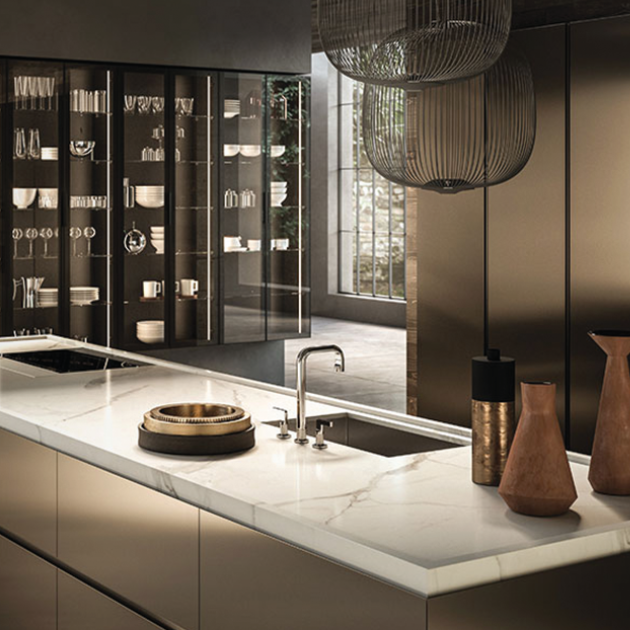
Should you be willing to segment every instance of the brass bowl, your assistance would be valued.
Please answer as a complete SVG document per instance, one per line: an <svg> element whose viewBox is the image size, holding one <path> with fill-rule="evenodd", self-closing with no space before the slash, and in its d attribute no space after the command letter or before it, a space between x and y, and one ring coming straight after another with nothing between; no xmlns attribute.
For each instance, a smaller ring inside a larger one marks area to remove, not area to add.
<svg viewBox="0 0 630 630"><path fill-rule="evenodd" d="M226 435L247 430L251 425L251 416L242 409L235 406L198 403L189 403L157 407L144 414L144 426L148 431L169 435L192 436L209 436Z"/></svg>

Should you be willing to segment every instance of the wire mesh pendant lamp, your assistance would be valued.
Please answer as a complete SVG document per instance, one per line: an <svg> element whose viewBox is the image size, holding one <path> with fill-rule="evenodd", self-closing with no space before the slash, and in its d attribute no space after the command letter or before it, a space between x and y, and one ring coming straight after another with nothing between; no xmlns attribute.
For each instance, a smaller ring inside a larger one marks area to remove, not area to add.
<svg viewBox="0 0 630 630"><path fill-rule="evenodd" d="M318 26L323 48L332 64L342 73L352 78L366 83L411 89L468 78L484 72L499 58L506 45L511 25L512 0L318 0Z"/></svg>
<svg viewBox="0 0 630 630"><path fill-rule="evenodd" d="M514 177L524 168L533 150L536 128L536 102L531 68L525 57L510 47L493 67L483 75L461 82L438 86L419 91L405 91L400 89L366 85L364 91L362 120L365 149L370 163L385 178L400 184L445 193L454 193L464 190L495 185Z"/></svg>

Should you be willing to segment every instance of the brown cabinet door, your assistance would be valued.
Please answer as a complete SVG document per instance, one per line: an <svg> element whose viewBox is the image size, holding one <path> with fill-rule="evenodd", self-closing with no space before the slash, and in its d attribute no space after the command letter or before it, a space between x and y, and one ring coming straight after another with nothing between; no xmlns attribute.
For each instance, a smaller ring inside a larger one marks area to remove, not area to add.
<svg viewBox="0 0 630 630"><path fill-rule="evenodd" d="M157 626L130 610L81 582L60 571L58 577L58 623L57 630L159 630Z"/></svg>
<svg viewBox="0 0 630 630"><path fill-rule="evenodd" d="M165 495L63 455L59 455L59 559L70 566L162 620L179 625L186 630L196 630L198 623L199 580L198 571L199 518L197 509Z"/></svg>
<svg viewBox="0 0 630 630"><path fill-rule="evenodd" d="M56 469L57 455L54 451L4 430L0 429L0 505L0 526L20 538L51 555L56 555L56 520L57 480Z"/></svg>
<svg viewBox="0 0 630 630"><path fill-rule="evenodd" d="M8 630L56 630L56 568L3 537L0 536L0 628Z"/></svg>
<svg viewBox="0 0 630 630"><path fill-rule="evenodd" d="M426 603L423 599L344 567L202 510L201 515L201 630L242 630L249 628L264 630L380 630L389 628L397 630L425 630Z"/></svg>

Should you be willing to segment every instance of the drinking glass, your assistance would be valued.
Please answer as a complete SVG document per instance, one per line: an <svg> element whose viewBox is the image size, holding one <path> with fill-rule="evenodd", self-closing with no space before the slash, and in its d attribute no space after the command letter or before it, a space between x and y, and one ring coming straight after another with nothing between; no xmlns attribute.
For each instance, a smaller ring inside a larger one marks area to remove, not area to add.
<svg viewBox="0 0 630 630"><path fill-rule="evenodd" d="M25 109L28 95L28 86L27 77L23 76L14 76L14 82L16 101L16 109Z"/></svg>
<svg viewBox="0 0 630 630"><path fill-rule="evenodd" d="M30 227L26 229L25 234L26 238L29 242L29 246L28 255L29 258L33 258L34 254L33 248L34 246L34 241L38 236L38 232L37 228Z"/></svg>
<svg viewBox="0 0 630 630"><path fill-rule="evenodd" d="M93 226L89 226L84 229L83 233L87 241L87 255L89 258L92 254L91 247L91 241L96 235L96 230Z"/></svg>
<svg viewBox="0 0 630 630"><path fill-rule="evenodd" d="M164 97L159 97L155 96L151 98L151 103L152 113L157 114L162 113L164 109L165 101Z"/></svg>
<svg viewBox="0 0 630 630"><path fill-rule="evenodd" d="M41 159L41 148L40 133L38 128L30 128L29 131L28 154L28 159Z"/></svg>
<svg viewBox="0 0 630 630"><path fill-rule="evenodd" d="M82 237L82 232L81 228L77 227L70 227L69 234L70 237L73 241L73 256L77 257L77 240Z"/></svg>
<svg viewBox="0 0 630 630"><path fill-rule="evenodd" d="M181 106L183 114L188 116L192 115L193 111L194 103L194 98L181 98Z"/></svg>
<svg viewBox="0 0 630 630"><path fill-rule="evenodd" d="M14 131L14 154L17 159L26 159L27 153L26 137L24 128L17 127Z"/></svg>
<svg viewBox="0 0 630 630"><path fill-rule="evenodd" d="M149 96L138 96L137 101L138 113L142 115L148 114L150 111L152 98Z"/></svg>
<svg viewBox="0 0 630 630"><path fill-rule="evenodd" d="M34 111L37 107L37 98L39 94L38 87L38 77L32 76L26 77L27 83L28 94L30 97L30 109Z"/></svg>
<svg viewBox="0 0 630 630"><path fill-rule="evenodd" d="M19 241L23 238L24 234L22 229L18 228L13 228L12 233L12 237L14 241L14 258L18 258L18 247Z"/></svg>
<svg viewBox="0 0 630 630"><path fill-rule="evenodd" d="M43 257L46 258L48 257L48 241L53 237L54 233L52 228L47 227L39 229L39 235L44 241L44 250Z"/></svg>
<svg viewBox="0 0 630 630"><path fill-rule="evenodd" d="M136 105L137 99L136 95L124 95L124 109L125 113L134 113Z"/></svg>

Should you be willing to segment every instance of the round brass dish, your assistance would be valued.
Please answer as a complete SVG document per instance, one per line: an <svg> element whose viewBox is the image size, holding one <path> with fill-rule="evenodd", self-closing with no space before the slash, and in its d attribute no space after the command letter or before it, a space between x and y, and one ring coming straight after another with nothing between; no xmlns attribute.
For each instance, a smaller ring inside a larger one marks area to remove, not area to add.
<svg viewBox="0 0 630 630"><path fill-rule="evenodd" d="M168 422L189 423L221 423L236 420L243 417L246 414L242 408L234 406L222 404L200 403L181 403L183 404L167 405L154 408L149 412L154 418Z"/></svg>
<svg viewBox="0 0 630 630"><path fill-rule="evenodd" d="M233 434L247 430L251 425L251 416L239 408L223 405L183 404L155 408L144 414L144 428L151 432L169 435L190 436L213 436ZM202 414L211 412L215 414L206 416ZM188 416L180 415L185 413L196 414ZM160 413L166 410L170 413Z"/></svg>

